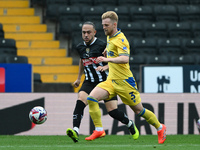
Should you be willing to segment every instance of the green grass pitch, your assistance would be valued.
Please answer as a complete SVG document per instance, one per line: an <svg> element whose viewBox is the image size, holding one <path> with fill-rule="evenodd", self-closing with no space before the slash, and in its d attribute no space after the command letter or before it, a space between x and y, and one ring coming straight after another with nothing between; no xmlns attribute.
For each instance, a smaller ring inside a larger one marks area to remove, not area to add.
<svg viewBox="0 0 200 150"><path fill-rule="evenodd" d="M88 149L97 150L157 150L200 150L200 135L167 135L167 139L164 144L158 144L156 135L140 135L139 140L133 140L131 136L127 135L107 135L106 137L94 140L95 141L86 141L84 140L86 136L80 135L80 139L78 143L74 143L68 136L22 136L0 135L0 150L56 150L90 150Z"/></svg>

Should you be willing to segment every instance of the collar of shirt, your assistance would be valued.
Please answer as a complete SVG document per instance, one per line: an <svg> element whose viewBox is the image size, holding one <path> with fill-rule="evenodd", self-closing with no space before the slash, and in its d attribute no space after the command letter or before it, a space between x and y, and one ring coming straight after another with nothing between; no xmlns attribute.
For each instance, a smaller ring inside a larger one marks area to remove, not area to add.
<svg viewBox="0 0 200 150"><path fill-rule="evenodd" d="M95 36L93 42L92 41L90 45L92 45L97 39ZM84 41L84 45L87 46L85 42Z"/></svg>
<svg viewBox="0 0 200 150"><path fill-rule="evenodd" d="M112 36L108 38L110 38L114 37L121 33L121 29L117 28L118 31Z"/></svg>

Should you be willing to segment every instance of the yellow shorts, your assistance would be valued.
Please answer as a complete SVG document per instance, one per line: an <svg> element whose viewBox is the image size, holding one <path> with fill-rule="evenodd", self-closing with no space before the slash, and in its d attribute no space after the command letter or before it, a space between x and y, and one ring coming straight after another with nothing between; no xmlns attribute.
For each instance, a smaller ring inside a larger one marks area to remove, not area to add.
<svg viewBox="0 0 200 150"><path fill-rule="evenodd" d="M128 78L130 79L122 79L112 80L108 79L105 81L98 84L97 86L108 91L110 95L109 96L108 100L113 97L117 95L120 97L123 103L130 106L134 106L140 103L141 101L141 99L139 91L138 91L136 83L134 78L132 77Z"/></svg>

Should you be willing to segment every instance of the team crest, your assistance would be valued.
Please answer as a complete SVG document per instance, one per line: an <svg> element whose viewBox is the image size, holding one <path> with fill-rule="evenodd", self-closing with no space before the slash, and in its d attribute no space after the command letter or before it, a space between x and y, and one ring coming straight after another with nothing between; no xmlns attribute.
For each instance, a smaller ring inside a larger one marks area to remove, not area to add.
<svg viewBox="0 0 200 150"><path fill-rule="evenodd" d="M90 52L90 48L86 48L86 53L89 53Z"/></svg>

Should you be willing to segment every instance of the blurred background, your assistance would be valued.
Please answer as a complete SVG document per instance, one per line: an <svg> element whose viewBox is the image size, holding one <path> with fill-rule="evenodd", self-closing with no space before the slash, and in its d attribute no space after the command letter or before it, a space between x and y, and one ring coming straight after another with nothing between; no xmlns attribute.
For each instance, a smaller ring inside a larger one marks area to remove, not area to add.
<svg viewBox="0 0 200 150"><path fill-rule="evenodd" d="M79 54L75 51L75 46L82 41L81 32L82 24L86 21L93 21L96 25L97 37L106 41L106 38L103 31L101 23L101 16L105 11L112 10L118 14L119 18L118 26L126 36L129 42L131 51L130 60L130 67L137 82L140 92L149 93L174 93L172 92L182 93L186 92L193 93L200 93L200 83L199 70L200 58L200 0L100 0L0 0L0 88L0 92L77 92L80 88L73 88L72 83L77 79Z"/></svg>

